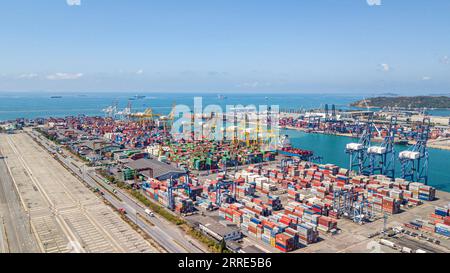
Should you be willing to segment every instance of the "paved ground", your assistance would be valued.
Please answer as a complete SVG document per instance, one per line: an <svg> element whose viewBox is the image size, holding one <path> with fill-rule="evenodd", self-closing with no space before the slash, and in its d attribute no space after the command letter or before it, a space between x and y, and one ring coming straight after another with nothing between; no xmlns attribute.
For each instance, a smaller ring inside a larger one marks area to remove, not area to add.
<svg viewBox="0 0 450 273"><path fill-rule="evenodd" d="M19 199L12 180L9 174L4 158L0 155L0 252L21 253L31 253L38 252L39 250L38 246L29 224L29 218L22 206Z"/></svg>
<svg viewBox="0 0 450 273"><path fill-rule="evenodd" d="M128 193L116 187L112 184L106 183L103 178L99 177L92 168L87 167L84 163L62 150L61 153L56 153L56 146L35 132L28 132L33 136L35 140L42 144L48 150L56 155L60 162L81 178L89 185L94 188L99 188L103 193L103 198L107 200L114 208L122 208L127 211L126 218L135 224L158 245L159 250L162 247L166 251L172 253L197 253L208 252L208 249L189 236L177 226L156 215L152 217L145 212L145 208L140 202L136 200Z"/></svg>
<svg viewBox="0 0 450 273"><path fill-rule="evenodd" d="M20 195L22 206L30 215L31 228L37 239L41 252L68 252L72 251L91 252L156 252L154 248L139 234L128 225L120 216L104 203L92 192L88 189L76 178L33 141L27 134L20 133L13 135L0 135L0 149L5 157L5 161L9 167L8 171L12 177Z"/></svg>

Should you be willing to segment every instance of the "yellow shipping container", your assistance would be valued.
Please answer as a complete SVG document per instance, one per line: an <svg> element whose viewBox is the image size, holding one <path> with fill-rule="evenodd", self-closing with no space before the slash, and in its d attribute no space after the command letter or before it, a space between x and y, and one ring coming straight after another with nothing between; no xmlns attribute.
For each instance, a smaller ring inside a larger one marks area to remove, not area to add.
<svg viewBox="0 0 450 273"><path fill-rule="evenodd" d="M275 238L272 237L270 240L270 245L273 247L275 247Z"/></svg>

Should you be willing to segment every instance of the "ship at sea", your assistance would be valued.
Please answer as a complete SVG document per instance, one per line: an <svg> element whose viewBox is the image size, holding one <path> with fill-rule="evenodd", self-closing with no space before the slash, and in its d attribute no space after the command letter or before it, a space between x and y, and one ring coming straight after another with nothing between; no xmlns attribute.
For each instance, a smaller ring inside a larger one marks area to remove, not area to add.
<svg viewBox="0 0 450 273"><path fill-rule="evenodd" d="M54 99L58 99L63 97L61 96L52 96L49 98Z"/></svg>
<svg viewBox="0 0 450 273"><path fill-rule="evenodd" d="M313 151L294 148L292 146L288 135L284 135L284 136L280 138L279 145L278 153L284 155L288 156L297 157L303 160L305 160L309 161L314 155Z"/></svg>
<svg viewBox="0 0 450 273"><path fill-rule="evenodd" d="M136 95L134 96L129 98L129 100L136 100L143 99L147 96L143 95Z"/></svg>

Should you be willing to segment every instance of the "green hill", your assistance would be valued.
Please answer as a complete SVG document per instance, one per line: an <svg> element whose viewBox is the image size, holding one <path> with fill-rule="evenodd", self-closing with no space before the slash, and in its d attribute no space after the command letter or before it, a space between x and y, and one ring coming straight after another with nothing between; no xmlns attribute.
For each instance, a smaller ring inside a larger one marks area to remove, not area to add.
<svg viewBox="0 0 450 273"><path fill-rule="evenodd" d="M358 101L351 104L351 106L360 107L380 107L378 108L386 107L412 108L410 109L418 108L450 108L450 96L414 96L408 97L376 97Z"/></svg>

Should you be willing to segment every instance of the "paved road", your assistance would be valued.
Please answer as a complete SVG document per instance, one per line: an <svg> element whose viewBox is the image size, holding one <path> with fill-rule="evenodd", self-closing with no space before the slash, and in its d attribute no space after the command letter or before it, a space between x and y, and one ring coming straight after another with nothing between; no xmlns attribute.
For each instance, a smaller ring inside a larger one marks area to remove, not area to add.
<svg viewBox="0 0 450 273"><path fill-rule="evenodd" d="M115 252L158 252L148 242L124 221L108 206L91 191L50 156L26 134L20 133L13 135L0 135L0 146L6 158L7 166L23 202L23 208L30 213L31 225L40 247L43 252Z"/></svg>
<svg viewBox="0 0 450 273"><path fill-rule="evenodd" d="M103 197L116 208L124 208L127 212L126 217L136 224L152 238L162 247L170 253L199 253L206 252L203 246L188 237L176 226L162 218L156 215L153 218L145 213L145 207L138 201L120 189L112 185L109 185L99 176L95 172L92 168L88 168L84 163L80 163L69 155L67 155L61 150L63 154L57 153L57 147L38 133L34 131L30 133L45 147L52 153L56 153L59 160L74 173L76 174L92 187L101 189L103 193Z"/></svg>
<svg viewBox="0 0 450 273"><path fill-rule="evenodd" d="M9 173L4 159L0 154L0 230L0 239L2 242L0 251L15 253L34 253L39 251L36 241L31 229L28 216L23 209L15 189L14 190L13 182Z"/></svg>

